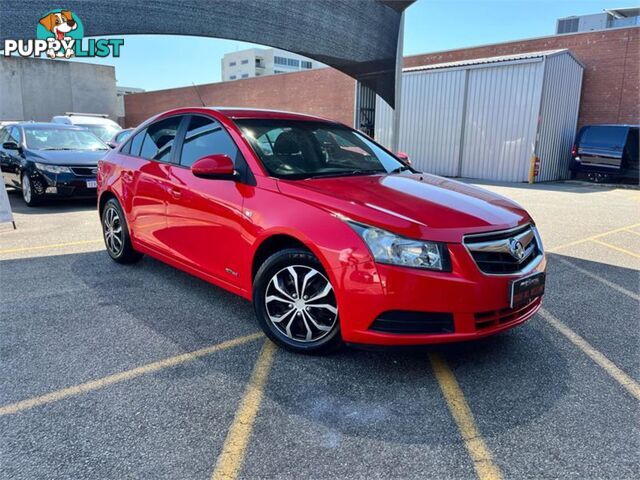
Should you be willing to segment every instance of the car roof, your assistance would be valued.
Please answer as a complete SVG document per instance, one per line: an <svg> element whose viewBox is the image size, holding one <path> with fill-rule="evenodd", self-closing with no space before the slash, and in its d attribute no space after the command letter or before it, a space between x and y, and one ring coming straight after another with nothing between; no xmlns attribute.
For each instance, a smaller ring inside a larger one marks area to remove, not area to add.
<svg viewBox="0 0 640 480"><path fill-rule="evenodd" d="M586 125L582 127L582 128L603 127L610 127L629 128L639 128L640 126L640 125L628 124L589 124L591 125Z"/></svg>
<svg viewBox="0 0 640 480"><path fill-rule="evenodd" d="M76 130L86 130L86 128L81 126L68 124L64 124L51 122L18 122L10 125L6 125L6 127L13 126L29 127L42 128L50 128Z"/></svg>
<svg viewBox="0 0 640 480"><path fill-rule="evenodd" d="M325 118L301 113L267 109L261 109L237 107L202 107L194 106L175 109L164 112L161 116L176 114L187 114L191 112L196 113L215 112L228 118L233 120L240 119L269 119L292 120L312 121L328 123L339 123Z"/></svg>

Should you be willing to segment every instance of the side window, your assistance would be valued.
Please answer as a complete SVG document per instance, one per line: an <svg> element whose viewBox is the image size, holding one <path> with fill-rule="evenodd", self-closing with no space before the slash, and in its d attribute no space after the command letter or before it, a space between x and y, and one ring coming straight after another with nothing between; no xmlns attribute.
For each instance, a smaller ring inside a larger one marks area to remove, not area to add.
<svg viewBox="0 0 640 480"><path fill-rule="evenodd" d="M10 139L19 145L21 144L21 135L19 129L16 127L12 127L9 135Z"/></svg>
<svg viewBox="0 0 640 480"><path fill-rule="evenodd" d="M226 154L236 163L239 151L234 142L224 128L217 122L209 118L198 116L192 116L184 138L180 160L181 165L189 167L197 160L207 155L218 154Z"/></svg>
<svg viewBox="0 0 640 480"><path fill-rule="evenodd" d="M8 130L7 128L4 128L0 129L0 145L1 145L7 141L8 135Z"/></svg>
<svg viewBox="0 0 640 480"><path fill-rule="evenodd" d="M141 147L146 133L146 129L140 132L133 137L128 143L130 144L130 155L135 156L140 156Z"/></svg>
<svg viewBox="0 0 640 480"><path fill-rule="evenodd" d="M146 133L142 145L140 156L147 159L163 162L169 162L171 159L171 152L177 133L177 131L183 117L181 116L175 116L157 122L147 127Z"/></svg>
<svg viewBox="0 0 640 480"><path fill-rule="evenodd" d="M121 147L120 152L127 155L130 155L131 144L132 142L130 141L126 143Z"/></svg>
<svg viewBox="0 0 640 480"><path fill-rule="evenodd" d="M121 142L125 140L130 134L132 132L128 131L124 131L116 135L116 141L120 143Z"/></svg>

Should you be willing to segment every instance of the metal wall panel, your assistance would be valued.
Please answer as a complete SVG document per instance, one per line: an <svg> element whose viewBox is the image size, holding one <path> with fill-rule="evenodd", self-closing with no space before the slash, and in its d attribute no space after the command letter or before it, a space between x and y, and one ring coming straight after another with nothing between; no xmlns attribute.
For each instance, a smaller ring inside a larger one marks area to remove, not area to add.
<svg viewBox="0 0 640 480"><path fill-rule="evenodd" d="M465 70L448 71L444 70L427 74L420 72L404 74L402 89L402 116L400 122L399 150L408 153L415 168L422 171L447 176L457 175L456 167L460 154L461 129L463 115ZM376 140L386 146L390 145L391 133L392 109L379 98L376 107Z"/></svg>
<svg viewBox="0 0 640 480"><path fill-rule="evenodd" d="M568 53L558 54L545 58L545 76L540 114L539 138L536 152L540 159L540 171L536 181L549 181L569 178L569 165L571 157L571 148L575 139L583 72L583 67Z"/></svg>
<svg viewBox="0 0 640 480"><path fill-rule="evenodd" d="M462 177L518 182L527 180L531 156L534 151L543 77L543 63L541 59L526 63L510 64L487 68L478 68L469 70L469 79L465 122L462 161L460 172Z"/></svg>
<svg viewBox="0 0 640 480"><path fill-rule="evenodd" d="M577 123L583 67L568 51L551 51L507 61L487 62L436 69L415 70L404 73L399 150L407 152L418 170L446 176L457 176L515 182L528 181L531 158L534 151L541 159L541 167L536 182L567 178L570 153ZM388 147L391 139L392 111L386 103L378 97L376 106L375 139Z"/></svg>

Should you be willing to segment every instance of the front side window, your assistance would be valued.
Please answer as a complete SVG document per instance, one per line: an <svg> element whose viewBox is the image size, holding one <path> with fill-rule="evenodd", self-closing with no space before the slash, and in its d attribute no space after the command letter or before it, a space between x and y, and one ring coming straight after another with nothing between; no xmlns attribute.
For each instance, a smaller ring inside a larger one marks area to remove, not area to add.
<svg viewBox="0 0 640 480"><path fill-rule="evenodd" d="M0 130L0 145L8 141L8 137L9 137L7 128L3 128L1 129Z"/></svg>
<svg viewBox="0 0 640 480"><path fill-rule="evenodd" d="M125 140L130 136L131 132L131 130L125 130L127 131L123 131L116 136L116 142L119 143L123 142Z"/></svg>
<svg viewBox="0 0 640 480"><path fill-rule="evenodd" d="M207 155L222 154L228 155L235 163L238 153L238 149L234 142L224 128L217 122L210 118L199 116L192 116L183 142L180 160L180 165L189 167L197 160Z"/></svg>
<svg viewBox="0 0 640 480"><path fill-rule="evenodd" d="M236 121L247 138L268 172L274 177L295 179L304 178L392 173L411 169L359 132L339 125L322 122L254 119L250 119Z"/></svg>
<svg viewBox="0 0 640 480"><path fill-rule="evenodd" d="M17 127L13 127L10 129L9 140L14 142L19 145L21 144L21 138L22 138L19 130Z"/></svg>
<svg viewBox="0 0 640 480"><path fill-rule="evenodd" d="M162 162L169 162L171 159L171 153L177 133L178 128L183 116L176 116L161 120L147 127L142 143L142 147L139 156L149 160L154 160ZM132 153L134 151L132 143Z"/></svg>
<svg viewBox="0 0 640 480"><path fill-rule="evenodd" d="M87 130L79 129L48 127L24 127L26 148L34 150L108 150L107 146L98 138L92 133Z"/></svg>

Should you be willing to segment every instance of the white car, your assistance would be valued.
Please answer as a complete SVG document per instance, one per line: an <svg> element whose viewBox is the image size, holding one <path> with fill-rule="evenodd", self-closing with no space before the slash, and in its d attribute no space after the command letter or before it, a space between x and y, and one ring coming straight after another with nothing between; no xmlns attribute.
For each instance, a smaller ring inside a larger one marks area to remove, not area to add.
<svg viewBox="0 0 640 480"><path fill-rule="evenodd" d="M76 113L68 112L64 115L52 117L52 123L72 125L85 127L101 139L105 143L112 139L116 133L123 129L115 122L110 119L104 114L98 114Z"/></svg>

